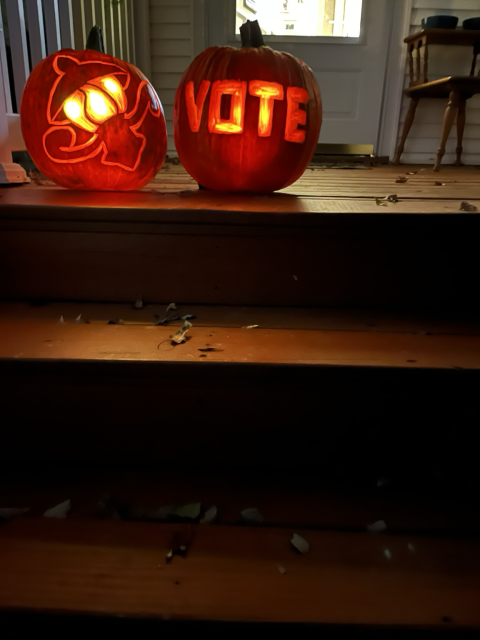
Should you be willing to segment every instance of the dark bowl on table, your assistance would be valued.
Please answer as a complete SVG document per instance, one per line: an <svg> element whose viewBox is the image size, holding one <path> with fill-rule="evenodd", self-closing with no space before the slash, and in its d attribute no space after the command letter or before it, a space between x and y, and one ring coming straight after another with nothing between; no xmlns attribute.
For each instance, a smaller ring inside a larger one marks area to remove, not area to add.
<svg viewBox="0 0 480 640"><path fill-rule="evenodd" d="M467 30L480 30L480 17L475 17L473 18L467 19L463 21L463 28Z"/></svg>
<svg viewBox="0 0 480 640"><path fill-rule="evenodd" d="M432 16L422 19L422 28L443 29L456 29L458 22L458 17L447 15L438 15L436 16Z"/></svg>

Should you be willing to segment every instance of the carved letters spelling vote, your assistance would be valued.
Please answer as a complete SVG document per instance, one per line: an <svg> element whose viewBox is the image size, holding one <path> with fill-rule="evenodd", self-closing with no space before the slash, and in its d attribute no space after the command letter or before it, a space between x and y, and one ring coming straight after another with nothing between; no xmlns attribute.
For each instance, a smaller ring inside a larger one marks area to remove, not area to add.
<svg viewBox="0 0 480 640"><path fill-rule="evenodd" d="M249 82L232 80L217 80L212 83L207 80L202 80L196 99L194 92L194 82L190 81L186 86L185 95L188 118L191 132L199 132L203 110L206 98L210 89L210 102L208 116L208 128L210 133L223 134L241 134L244 130L244 123L245 105L248 85L249 94L259 98L258 136L263 137L270 137L272 130L275 100L284 100L284 87L278 83L254 80ZM305 89L296 87L286 87L287 111L285 131L285 140L296 143L304 143L306 136L306 130L298 129L298 125L305 125L307 117L306 111L300 108L300 105L308 103L308 94ZM229 120L221 119L221 102L224 95L231 95L230 111Z"/></svg>

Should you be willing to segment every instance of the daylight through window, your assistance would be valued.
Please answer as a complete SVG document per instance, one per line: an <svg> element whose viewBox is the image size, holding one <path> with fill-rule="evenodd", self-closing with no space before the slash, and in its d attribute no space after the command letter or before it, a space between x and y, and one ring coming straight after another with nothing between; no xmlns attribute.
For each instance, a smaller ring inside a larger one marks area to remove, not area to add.
<svg viewBox="0 0 480 640"><path fill-rule="evenodd" d="M314 36L359 37L360 33L362 6L362 0L236 0L236 31L238 35L240 26L248 20L258 20L264 34L279 36Z"/></svg>

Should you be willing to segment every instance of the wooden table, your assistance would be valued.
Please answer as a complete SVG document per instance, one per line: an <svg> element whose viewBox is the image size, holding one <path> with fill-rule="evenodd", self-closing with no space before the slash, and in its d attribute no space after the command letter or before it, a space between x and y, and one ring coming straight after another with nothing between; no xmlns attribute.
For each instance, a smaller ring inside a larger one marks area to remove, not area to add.
<svg viewBox="0 0 480 640"><path fill-rule="evenodd" d="M405 122L401 140L398 146L394 162L399 164L410 129L413 124L418 104L421 98L448 98L441 136L441 142L438 150L435 171L439 171L447 140L456 117L457 117L457 131L456 166L461 166L462 146L466 119L465 117L466 101L476 94L480 93L480 77L475 76L477 60L480 49L480 30L425 29L407 37L404 41L408 46L410 84L404 93L411 98L410 106ZM464 46L473 47L473 58L469 76L449 76L430 82L428 79L429 45ZM423 50L423 66L421 53Z"/></svg>

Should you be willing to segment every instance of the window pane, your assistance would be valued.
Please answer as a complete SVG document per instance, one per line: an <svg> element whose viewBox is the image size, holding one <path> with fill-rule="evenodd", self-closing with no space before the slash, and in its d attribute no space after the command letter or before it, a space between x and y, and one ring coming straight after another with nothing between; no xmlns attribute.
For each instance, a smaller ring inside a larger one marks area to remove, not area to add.
<svg viewBox="0 0 480 640"><path fill-rule="evenodd" d="M248 20L258 20L264 35L289 36L318 36L359 37L360 32L362 5L362 0L236 0L236 31L238 35L240 26Z"/></svg>

